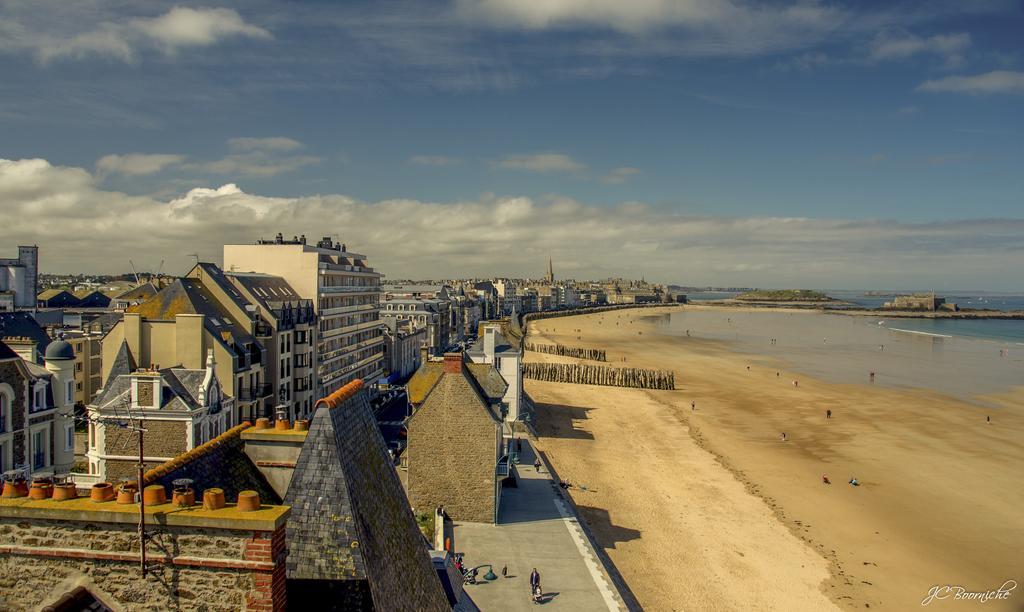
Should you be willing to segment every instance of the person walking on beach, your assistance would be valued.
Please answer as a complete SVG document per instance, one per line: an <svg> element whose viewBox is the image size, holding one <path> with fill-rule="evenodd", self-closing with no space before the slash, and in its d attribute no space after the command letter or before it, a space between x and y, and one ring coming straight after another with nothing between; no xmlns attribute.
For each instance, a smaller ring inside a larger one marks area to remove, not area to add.
<svg viewBox="0 0 1024 612"><path fill-rule="evenodd" d="M828 485L832 484L831 483L827 476L828 475L823 474L822 479L823 484Z"/></svg>
<svg viewBox="0 0 1024 612"><path fill-rule="evenodd" d="M787 439L785 432L781 432L780 437L781 441L785 442Z"/></svg>
<svg viewBox="0 0 1024 612"><path fill-rule="evenodd" d="M695 401L691 401L691 411L695 411Z"/></svg>
<svg viewBox="0 0 1024 612"><path fill-rule="evenodd" d="M826 412L826 417L827 419L831 419L832 417L832 413L831 409L827 409Z"/></svg>

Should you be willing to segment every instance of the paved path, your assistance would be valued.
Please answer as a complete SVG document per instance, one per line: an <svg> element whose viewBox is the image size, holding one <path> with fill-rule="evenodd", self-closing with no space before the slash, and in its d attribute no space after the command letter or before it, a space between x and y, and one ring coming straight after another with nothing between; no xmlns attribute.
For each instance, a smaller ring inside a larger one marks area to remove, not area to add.
<svg viewBox="0 0 1024 612"><path fill-rule="evenodd" d="M535 457L527 441L523 439L523 450L519 470L519 488L504 488L498 525L459 522L455 524L453 542L456 551L465 553L465 562L468 567L491 563L498 580L464 587L482 611L536 611L540 608L530 601L529 576L534 566L539 571L545 596L544 609L593 611L625 609L584 534L544 469L538 474L532 465ZM508 567L508 578L500 577L503 565Z"/></svg>

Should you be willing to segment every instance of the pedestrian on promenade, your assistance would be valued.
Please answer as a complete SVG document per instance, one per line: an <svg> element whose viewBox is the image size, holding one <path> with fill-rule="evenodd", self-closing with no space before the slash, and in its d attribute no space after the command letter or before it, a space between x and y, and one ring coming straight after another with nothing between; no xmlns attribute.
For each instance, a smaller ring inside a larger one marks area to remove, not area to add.
<svg viewBox="0 0 1024 612"><path fill-rule="evenodd" d="M539 459L535 459L534 466L537 473L539 473L541 465L541 463Z"/></svg>

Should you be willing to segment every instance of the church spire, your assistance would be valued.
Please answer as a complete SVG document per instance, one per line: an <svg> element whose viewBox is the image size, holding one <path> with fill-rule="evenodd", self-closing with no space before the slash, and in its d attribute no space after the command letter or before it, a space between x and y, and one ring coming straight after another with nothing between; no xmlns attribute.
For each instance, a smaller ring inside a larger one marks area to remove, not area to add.
<svg viewBox="0 0 1024 612"><path fill-rule="evenodd" d="M549 284L553 284L554 280L553 267L552 259L549 253L549 264L546 279Z"/></svg>

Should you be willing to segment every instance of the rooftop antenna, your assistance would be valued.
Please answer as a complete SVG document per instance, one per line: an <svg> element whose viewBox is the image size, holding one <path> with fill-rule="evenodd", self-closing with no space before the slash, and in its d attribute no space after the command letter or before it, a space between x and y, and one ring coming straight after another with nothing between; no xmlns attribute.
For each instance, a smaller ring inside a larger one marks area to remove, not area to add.
<svg viewBox="0 0 1024 612"><path fill-rule="evenodd" d="M138 274L134 265L134 264L130 258L129 262L137 285L141 284L141 282Z"/></svg>

